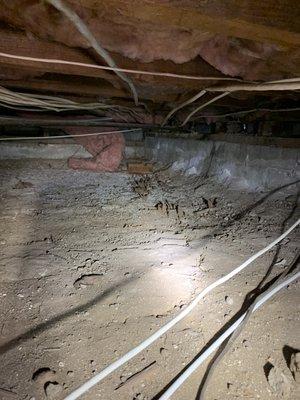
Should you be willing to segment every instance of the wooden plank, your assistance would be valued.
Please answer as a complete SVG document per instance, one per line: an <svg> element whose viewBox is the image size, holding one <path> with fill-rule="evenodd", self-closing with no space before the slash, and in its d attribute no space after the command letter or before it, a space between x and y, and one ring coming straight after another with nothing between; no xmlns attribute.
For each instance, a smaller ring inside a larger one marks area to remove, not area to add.
<svg viewBox="0 0 300 400"><path fill-rule="evenodd" d="M0 32L0 52L5 53L23 56L29 56L39 58L47 58L94 64L93 59L88 56L81 50L71 48L62 44L43 40L32 37L29 38L22 33L15 32L1 29ZM20 69L23 67L40 72L58 73L68 75L74 75L92 77L105 79L117 88L121 88L122 85L118 77L113 73L98 69L94 69L81 66L66 65L50 63L50 64L33 61L6 58L0 55L0 64L7 67L13 66Z"/></svg>
<svg viewBox="0 0 300 400"><path fill-rule="evenodd" d="M36 79L32 79L22 80L0 80L0 85L7 88L22 89L35 90L44 92L61 93L71 94L86 95L90 95L99 96L107 98L118 97L128 97L128 94L125 89L118 89L108 85L103 80L100 84L99 80L94 83L84 83L80 80L68 81L56 79L46 80L48 79Z"/></svg>
<svg viewBox="0 0 300 400"><path fill-rule="evenodd" d="M43 79L41 78L37 79L20 80L0 80L0 86L13 89L23 89L39 91L43 93L74 94L86 96L90 96L92 95L105 98L127 98L131 96L125 89L118 89L100 80L92 80L88 83L84 82L83 78L71 80L55 79ZM174 101L178 95L162 91L158 93L145 91L140 97L141 99L150 100L158 102L167 102Z"/></svg>
<svg viewBox="0 0 300 400"><path fill-rule="evenodd" d="M176 4L158 4L158 2L146 2L142 0L109 0L109 9L107 9L107 0L83 0L79 3L84 7L105 11L108 16L111 10L117 10L122 17L133 19L141 23L149 22L155 25L161 25L184 30L197 30L213 32L256 41L276 43L291 46L300 45L300 34L299 30L300 6L299 1L289 0L282 1L274 0L253 0L249 1L231 0L216 0L212 2L200 1L195 5L187 1L181 1ZM77 0L70 0L75 4Z"/></svg>
<svg viewBox="0 0 300 400"><path fill-rule="evenodd" d="M148 174L153 172L153 164L152 164L148 162L128 162L127 165L127 169L128 173L133 174L138 174L136 175L143 174Z"/></svg>
<svg viewBox="0 0 300 400"><path fill-rule="evenodd" d="M96 64L93 59L87 56L83 51L71 48L62 44L51 42L36 38L28 38L24 33L12 32L5 30L0 30L0 52L14 55L29 56L35 58L45 58L79 62L83 63ZM27 60L11 59L0 55L0 66L7 68L15 68L21 72L24 68L30 73L36 71L38 76L42 73L52 73L99 78L105 79L118 89L124 87L119 79L113 72L81 66L77 66L49 63L45 63ZM148 63L142 63L135 60L131 60L119 54L111 52L111 54L117 65L123 68L138 70L168 72L186 75L193 75L210 76L219 78L226 77L199 57L186 63L180 64L176 64L170 61L160 60ZM135 74L130 76L136 82L146 83L152 85L160 84L169 90L177 88L198 90L205 86L213 84L215 80L205 81L199 81L157 76Z"/></svg>

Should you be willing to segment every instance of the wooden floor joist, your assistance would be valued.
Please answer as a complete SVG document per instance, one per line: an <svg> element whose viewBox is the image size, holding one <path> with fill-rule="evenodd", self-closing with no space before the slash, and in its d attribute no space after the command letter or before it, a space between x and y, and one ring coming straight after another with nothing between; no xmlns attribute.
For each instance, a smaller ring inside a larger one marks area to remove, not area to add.
<svg viewBox="0 0 300 400"><path fill-rule="evenodd" d="M295 2L291 0L282 1L274 0L263 1L259 0L244 1L236 0L218 0L213 2L199 1L197 7L189 5L189 1L180 1L180 8L175 4L158 4L158 2L146 2L142 0L136 0L130 1L110 0L109 5L110 8L117 7L119 13L124 17L130 18L149 23L177 28L184 30L199 30L213 32L244 39L275 43L284 46L300 46L299 17L299 6L295 8ZM81 6L98 10L107 10L107 0L81 0ZM77 0L70 0L75 4Z"/></svg>

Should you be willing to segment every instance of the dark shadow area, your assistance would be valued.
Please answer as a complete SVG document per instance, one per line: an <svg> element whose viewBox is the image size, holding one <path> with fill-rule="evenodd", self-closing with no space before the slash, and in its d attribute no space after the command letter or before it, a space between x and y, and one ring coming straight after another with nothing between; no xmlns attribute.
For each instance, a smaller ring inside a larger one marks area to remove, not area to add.
<svg viewBox="0 0 300 400"><path fill-rule="evenodd" d="M121 288L125 286L136 279L140 278L140 275L125 279L117 284L113 285L100 294L90 300L86 303L76 307L70 309L65 312L61 313L57 315L51 319L44 322L32 328L0 346L0 354L3 354L21 343L29 339L33 339L33 337L52 327L59 322L65 319L70 317L76 313L88 310L95 305L101 302L116 290Z"/></svg>
<svg viewBox="0 0 300 400"><path fill-rule="evenodd" d="M158 400L162 395L190 366L193 362L203 354L222 334L242 316L246 312L249 307L249 302L244 302L239 311L228 321L225 324L209 341L195 357L175 376L159 393L152 398L152 400ZM204 378L208 375L210 366L212 366L214 361L215 355L209 364L206 371L203 379L197 393L196 399L198 400L203 386L205 382ZM280 278L281 274L272 279L272 280L265 285L259 294L262 294ZM226 341L222 343L222 347L226 345ZM250 306L255 299L252 299Z"/></svg>
<svg viewBox="0 0 300 400"><path fill-rule="evenodd" d="M262 286L270 275L276 263L278 262L281 249L282 245L283 244L279 243L276 248L276 250L272 260L265 274L255 289L254 289L246 295L245 300L246 301L259 293ZM287 216L283 221L281 224L280 233L280 234L284 234L283 233L287 227L286 226L289 220L292 219L297 210L300 193L300 191L298 191L296 195L296 199L294 204L292 208ZM290 272L297 266L298 261L296 259L292 264Z"/></svg>
<svg viewBox="0 0 300 400"><path fill-rule="evenodd" d="M282 350L284 358L286 362L288 368L290 368L291 360L292 356L297 353L300 352L300 349L294 348L290 346L286 345L285 345Z"/></svg>
<svg viewBox="0 0 300 400"><path fill-rule="evenodd" d="M0 355L5 353L24 342L28 340L32 340L36 336L53 327L64 320L71 317L75 314L85 311L102 302L115 291L140 278L141 275L137 275L118 281L85 303L69 309L56 315L48 320L33 327L6 342L0 346ZM267 194L262 198L238 213L224 226L217 227L217 232L229 227L242 218L249 212L264 202L268 198L275 193L285 188L300 182L300 180L277 188ZM36 204L37 213L40 212L45 208L41 201ZM52 232L48 231L47 224L45 224L45 238L51 237ZM32 239L31 236L35 228L33 220L28 239ZM215 235L215 231L205 237L209 239ZM238 318L244 312L245 308L242 308L236 318ZM223 329L224 331L232 322L232 318L231 321L227 323ZM213 338L202 351L203 351L215 340ZM180 372L168 386L169 387L181 373ZM53 202L51 197L46 201ZM29 262L23 257L24 263ZM53 206L59 208L59 203ZM20 277L21 276L23 269L20 269ZM23 252L27 251L24 245ZM153 399L156 399L160 396L158 395ZM25 280L26 275L22 276Z"/></svg>
<svg viewBox="0 0 300 400"><path fill-rule="evenodd" d="M295 181L278 187L274 189L269 192L264 196L255 202L251 204L244 209L237 213L232 217L229 220L226 224L223 224L218 227L212 232L202 237L202 240L207 239L209 239L216 236L217 235L222 232L223 234L223 230L228 228L241 219L257 207L264 203L269 197L283 189L287 188L293 185L300 183L300 179Z"/></svg>
<svg viewBox="0 0 300 400"><path fill-rule="evenodd" d="M208 159L207 165L201 177L202 178L202 182L201 182L194 187L194 192L195 192L201 187L205 184L208 179L214 176L209 174L211 169L212 164L216 151L215 141L214 143L213 141L212 146ZM198 181L199 181L198 177L197 180Z"/></svg>
<svg viewBox="0 0 300 400"><path fill-rule="evenodd" d="M265 363L263 367L264 373L266 378L268 379L268 377L270 373L270 372L274 366L273 364L268 361L266 364Z"/></svg>
<svg viewBox="0 0 300 400"><path fill-rule="evenodd" d="M300 252L297 253L289 267L281 273L270 282L266 283L267 280L271 274L276 263L277 263L281 249L281 243L279 243L271 262L265 274L256 287L246 295L242 307L247 313L239 328L229 336L225 342L220 346L210 362L206 370L201 382L197 393L196 400L201 400L202 396L205 391L217 365L222 361L223 357L227 354L234 342L238 337L250 318L252 313L252 309L257 298L263 293L274 283L279 279L293 272L299 263L300 259ZM286 228L287 223L294 215L297 209L299 197L299 192L298 190L296 197L295 203L285 219L282 221L280 232L282 234Z"/></svg>
<svg viewBox="0 0 300 400"><path fill-rule="evenodd" d="M267 194L257 201L251 205L250 205L240 212L235 215L232 219L233 220L238 220L240 219L248 213L250 212L258 206L260 205L271 196L277 192L290 186L300 183L300 180L297 180L292 182L276 188L267 193Z"/></svg>
<svg viewBox="0 0 300 400"><path fill-rule="evenodd" d="M195 357L151 400L158 400L167 389L185 372L196 359L200 356L232 325L254 304L257 298L265 292L284 275L285 276L292 273L297 267L300 261L300 252L297 253L296 256L288 268L283 272L274 277L268 282L266 283L267 278L269 277L278 259L281 247L279 243L276 252L264 276L257 286L247 294L240 309L213 337ZM230 335L222 344L209 363L201 382L195 400L200 400L203 389L210 374L217 365L216 361L220 361L219 357L226 354L230 347L226 348L227 345L231 337ZM277 188L237 215L241 218L249 211L250 211L258 205L265 201L270 195L283 188L299 182L299 181L294 182L294 183ZM300 193L298 191L294 205L287 216L282 223L280 231L282 234L288 221L293 217L296 211ZM247 316L242 324L243 327L247 321ZM226 349L223 355L222 353Z"/></svg>

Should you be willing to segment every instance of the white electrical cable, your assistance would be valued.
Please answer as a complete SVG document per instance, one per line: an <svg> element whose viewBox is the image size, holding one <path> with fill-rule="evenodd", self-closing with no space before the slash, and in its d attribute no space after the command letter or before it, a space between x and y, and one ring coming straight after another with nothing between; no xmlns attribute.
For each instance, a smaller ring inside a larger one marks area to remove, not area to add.
<svg viewBox="0 0 300 400"><path fill-rule="evenodd" d="M246 311L242 316L223 333L217 340L212 343L212 345L203 352L184 372L167 390L158 400L168 400L172 395L199 366L227 339L237 328L242 322L246 315ZM300 272L298 272L275 287L257 302L257 303L254 307L252 313L256 310L264 303L268 300L279 291L286 286L300 277Z"/></svg>
<svg viewBox="0 0 300 400"><path fill-rule="evenodd" d="M289 90L293 91L296 90L300 90L300 81L296 80L287 80L287 82L278 81L274 83L268 82L257 84L247 84L220 86L214 86L208 87L204 89L207 92L224 92L221 95L214 98L210 101L201 105L201 106L192 111L185 120L181 126L185 125L188 121L195 113L224 96L237 91L274 91ZM165 124L170 116L174 114L175 111L180 109L187 104L189 104L197 99L197 94L190 99L186 101L172 110L168 115L162 123ZM202 95L203 89L199 94L201 97Z"/></svg>
<svg viewBox="0 0 300 400"><path fill-rule="evenodd" d="M93 34L88 27L75 11L72 9L61 0L45 0L65 15L71 22L86 40L91 47L104 59L109 66L113 68L117 68L115 62L108 52L100 45ZM132 92L134 100L136 105L138 105L138 97L136 89L134 84L132 81L125 73L115 70L116 75L118 75L122 80L126 82Z"/></svg>
<svg viewBox="0 0 300 400"><path fill-rule="evenodd" d="M77 103L64 98L60 98L55 96L38 95L34 94L22 93L10 90L1 86L0 87L0 99L1 103L7 104L11 106L30 106L38 107L42 109L55 111L82 110L101 110L121 108L120 106L112 105L107 104L99 102L91 103Z"/></svg>
<svg viewBox="0 0 300 400"><path fill-rule="evenodd" d="M141 129L139 128L134 128L136 129L117 130L105 132L92 133L84 134L63 135L51 136L39 136L33 137L35 136L29 137L16 137L0 138L0 141L9 141L30 140L39 140L60 139L67 138L84 137L91 136L106 135L118 132L124 133L125 132L139 131Z"/></svg>
<svg viewBox="0 0 300 400"><path fill-rule="evenodd" d="M152 335L133 349L128 352L123 356L108 366L93 377L65 398L65 400L74 400L78 398L89 390L95 385L138 354L150 345L180 321L192 311L204 296L218 286L226 282L245 268L256 259L268 251L283 239L300 224L300 219L298 219L291 227L275 240L267 246L252 256L243 263L228 274L211 284L199 293L196 297L183 311Z"/></svg>
<svg viewBox="0 0 300 400"><path fill-rule="evenodd" d="M194 96L183 103L181 104L177 107L171 110L165 118L162 124L163 127L166 123L175 112L176 112L187 105L195 101L206 94L207 93L206 90L202 90L202 91L198 93Z"/></svg>
<svg viewBox="0 0 300 400"><path fill-rule="evenodd" d="M86 63L65 60L40 58L24 56L1 52L0 51L0 56L5 58L22 60L27 61L31 61L51 64L70 65L95 69L124 72L126 73L142 75L159 76L167 77L184 79L193 80L199 80L232 81L247 82L242 79L229 77L200 76L188 75L184 75L173 73L153 71L138 70L113 67L106 66ZM300 78L297 79L300 80Z"/></svg>
<svg viewBox="0 0 300 400"><path fill-rule="evenodd" d="M159 76L192 80L205 80L228 81L233 81L246 82L248 81L239 78L227 77L205 76L189 75L155 71L138 70L113 67L87 63L71 61L67 60L53 59L42 58L23 56L4 52L0 52L0 57L29 61L52 64L70 65L90 68L97 69L123 72L133 74ZM280 80L265 82L263 83L276 83L295 82L299 82L300 78L288 78Z"/></svg>
<svg viewBox="0 0 300 400"><path fill-rule="evenodd" d="M220 99L228 95L229 93L230 92L225 92L221 94L206 102L195 109L187 116L182 124L183 127L195 113L196 113L207 106L207 105L211 104Z"/></svg>

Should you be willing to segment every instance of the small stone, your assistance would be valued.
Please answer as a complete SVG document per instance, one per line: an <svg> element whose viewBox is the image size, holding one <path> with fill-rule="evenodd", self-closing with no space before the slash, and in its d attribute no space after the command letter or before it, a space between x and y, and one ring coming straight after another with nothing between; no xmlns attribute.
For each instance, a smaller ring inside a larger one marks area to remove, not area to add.
<svg viewBox="0 0 300 400"><path fill-rule="evenodd" d="M225 297L225 302L229 305L233 305L233 299L227 295Z"/></svg>
<svg viewBox="0 0 300 400"><path fill-rule="evenodd" d="M91 267L92 263L92 262L91 258L87 258L85 261L85 266L87 267Z"/></svg>
<svg viewBox="0 0 300 400"><path fill-rule="evenodd" d="M53 239L52 235L48 236L50 237L46 237L45 236L44 241L49 244L53 243L54 240Z"/></svg>
<svg viewBox="0 0 300 400"><path fill-rule="evenodd" d="M47 367L43 367L35 371L32 376L32 379L38 386L43 387L46 383L51 381L55 381L55 378L56 372Z"/></svg>
<svg viewBox="0 0 300 400"><path fill-rule="evenodd" d="M46 396L50 399L56 399L58 395L62 392L63 388L59 383L55 382L47 382L45 385L45 390Z"/></svg>
<svg viewBox="0 0 300 400"><path fill-rule="evenodd" d="M97 260L93 260L92 265L92 266L97 268L101 266L101 261L96 259Z"/></svg>
<svg viewBox="0 0 300 400"><path fill-rule="evenodd" d="M83 275L76 280L73 284L76 289L85 288L86 286L90 286L98 284L102 281L102 274L85 274L87 275Z"/></svg>
<svg viewBox="0 0 300 400"><path fill-rule="evenodd" d="M283 258L283 259L278 260L275 264L276 267L283 267L285 266L287 262L286 259Z"/></svg>
<svg viewBox="0 0 300 400"><path fill-rule="evenodd" d="M19 180L17 184L12 188L15 189L22 189L29 188L33 187L33 184L31 182L27 182L25 181Z"/></svg>
<svg viewBox="0 0 300 400"><path fill-rule="evenodd" d="M159 349L160 354L163 355L166 353L166 348L162 347Z"/></svg>
<svg viewBox="0 0 300 400"><path fill-rule="evenodd" d="M72 371L67 371L67 375L71 377L75 376L74 375L74 372Z"/></svg>
<svg viewBox="0 0 300 400"><path fill-rule="evenodd" d="M146 398L142 393L138 393L133 396L133 400L145 400Z"/></svg>
<svg viewBox="0 0 300 400"><path fill-rule="evenodd" d="M282 370L275 366L273 366L270 371L267 378L270 386L275 395L284 398L288 398L290 394L291 390L291 383L284 373L283 374Z"/></svg>
<svg viewBox="0 0 300 400"><path fill-rule="evenodd" d="M289 367L294 379L297 383L300 383L300 352L298 352L292 354Z"/></svg>

